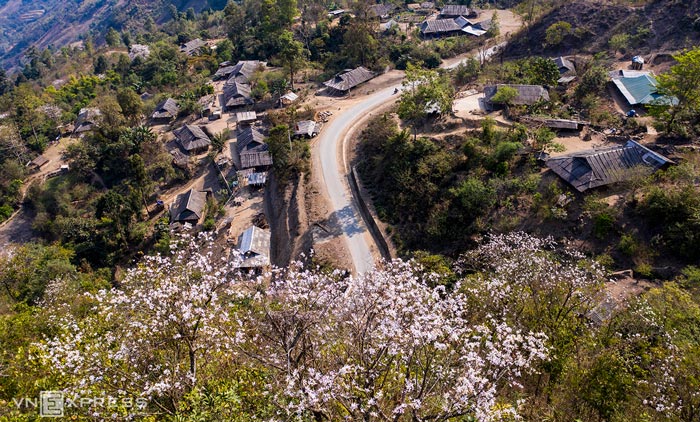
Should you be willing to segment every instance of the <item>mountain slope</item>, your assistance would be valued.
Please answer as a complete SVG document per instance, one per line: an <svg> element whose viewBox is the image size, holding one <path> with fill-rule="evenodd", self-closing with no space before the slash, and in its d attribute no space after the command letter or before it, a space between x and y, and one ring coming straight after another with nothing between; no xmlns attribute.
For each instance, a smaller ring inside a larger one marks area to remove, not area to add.
<svg viewBox="0 0 700 422"><path fill-rule="evenodd" d="M628 50L637 54L646 54L659 51L683 49L700 43L700 0L679 1L673 0L654 0L642 7L635 7L590 0L582 0L563 4L542 17L514 38L510 43L505 54L509 57L522 57L531 55L558 54L594 53L607 49L608 40L615 34L626 34L630 36ZM558 45L545 45L547 28L558 22L566 22L571 24L572 29Z"/></svg>
<svg viewBox="0 0 700 422"><path fill-rule="evenodd" d="M10 68L20 64L20 57L29 46L33 45L41 49L51 46L58 48L77 40L80 36L90 32L94 35L102 34L112 27L118 30L135 27L150 17L159 22L168 17L168 6L173 3L180 10L192 6L195 2L184 0L174 2L163 0L0 0L0 60L3 68ZM223 7L221 1L197 1L197 11L210 7Z"/></svg>

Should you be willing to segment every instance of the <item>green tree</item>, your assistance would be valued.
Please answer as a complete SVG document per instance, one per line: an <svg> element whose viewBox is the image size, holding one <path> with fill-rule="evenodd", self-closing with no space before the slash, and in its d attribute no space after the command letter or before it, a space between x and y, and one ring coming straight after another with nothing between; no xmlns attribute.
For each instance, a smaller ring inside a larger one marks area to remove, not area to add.
<svg viewBox="0 0 700 422"><path fill-rule="evenodd" d="M552 152L561 152L565 150L564 145L554 142L556 135L557 134L547 127L541 127L535 131L533 136L534 140L534 149L547 153Z"/></svg>
<svg viewBox="0 0 700 422"><path fill-rule="evenodd" d="M560 45L563 41L572 31L572 26L570 23L563 21L558 21L547 28L545 32L545 39L546 45L554 47Z"/></svg>
<svg viewBox="0 0 700 422"><path fill-rule="evenodd" d="M556 85L560 75L559 70L555 62L549 58L541 57L533 57L528 62L528 72L530 76L530 80L532 84L543 85Z"/></svg>
<svg viewBox="0 0 700 422"><path fill-rule="evenodd" d="M110 28L105 36L106 43L111 47L116 47L120 45L121 43L121 37L119 33L114 28Z"/></svg>
<svg viewBox="0 0 700 422"><path fill-rule="evenodd" d="M97 75L105 73L108 69L109 68L109 64L107 60L104 55L100 54L95 60L94 65L94 73Z"/></svg>
<svg viewBox="0 0 700 422"><path fill-rule="evenodd" d="M700 47L696 47L691 50L674 56L677 63L671 67L669 72L658 76L658 84L657 91L664 96L660 99L658 104L652 107L652 113L663 126L664 132L688 137L692 135L694 125L700 117ZM676 98L672 105L670 98Z"/></svg>
<svg viewBox="0 0 700 422"><path fill-rule="evenodd" d="M398 114L400 118L409 121L412 125L414 136L414 140L417 136L417 127L420 121L426 118L431 108L436 108L439 114L445 114L450 112L452 108L452 103L454 94L454 90L447 76L435 70L423 69L409 63L406 70L406 76L403 83L404 88L399 103Z"/></svg>
<svg viewBox="0 0 700 422"><path fill-rule="evenodd" d="M277 57L283 64L285 68L289 73L290 79L290 83L292 90L294 87L294 75L304 64L307 52L304 48L302 43L294 39L291 31L284 30L279 37L279 52Z"/></svg>
<svg viewBox="0 0 700 422"><path fill-rule="evenodd" d="M608 44L614 52L619 52L617 51L623 52L629 47L630 39L630 35L625 33L621 34L615 34L609 39Z"/></svg>
<svg viewBox="0 0 700 422"><path fill-rule="evenodd" d="M117 91L116 99L120 107L121 107L122 113L126 119L132 122L136 122L140 118L143 107L143 103L139 95L131 88L122 88Z"/></svg>
<svg viewBox="0 0 700 422"><path fill-rule="evenodd" d="M509 86L499 86L496 93L491 97L491 102L499 104L510 105L514 99L519 95L517 89Z"/></svg>
<svg viewBox="0 0 700 422"><path fill-rule="evenodd" d="M2 294L14 302L25 302L29 304L34 304L40 300L48 283L57 278L75 275L77 270L71 263L74 253L69 249L59 246L46 246L30 243L17 248L13 254L0 256L0 285L3 290Z"/></svg>
<svg viewBox="0 0 700 422"><path fill-rule="evenodd" d="M500 24L497 12L495 10L492 15L491 21L491 25L487 31L487 36L492 37L496 37L500 35Z"/></svg>

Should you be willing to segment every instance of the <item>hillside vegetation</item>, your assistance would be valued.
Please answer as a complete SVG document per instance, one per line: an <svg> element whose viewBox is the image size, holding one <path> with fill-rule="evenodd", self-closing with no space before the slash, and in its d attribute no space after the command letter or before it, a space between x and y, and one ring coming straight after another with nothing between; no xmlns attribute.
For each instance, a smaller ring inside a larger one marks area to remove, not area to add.
<svg viewBox="0 0 700 422"><path fill-rule="evenodd" d="M535 16L527 29L516 36L511 40L505 52L507 57L522 57L532 55L553 54L577 54L582 53L595 54L607 50L611 41L621 37L625 40L622 50L630 54L647 54L657 52L675 51L697 45L700 40L700 2L696 0L685 1L667 0L656 0L639 2L627 1L605 1L583 0L581 1L551 2L551 9L539 16ZM520 9L527 14L526 4L531 2L523 2ZM565 22L568 26L556 28Z"/></svg>
<svg viewBox="0 0 700 422"><path fill-rule="evenodd" d="M86 38L102 38L109 28L134 32L141 30L148 21L163 21L172 18L172 7L183 12L191 7L198 12L207 8L222 9L226 2L214 0L207 2L178 1L110 0L77 1L47 0L32 0L28 1L10 0L0 7L0 62L6 70L18 65L27 48L31 46L41 50L50 47L55 51L72 42ZM43 14L35 15L39 17L30 19L23 17L28 11L44 10Z"/></svg>

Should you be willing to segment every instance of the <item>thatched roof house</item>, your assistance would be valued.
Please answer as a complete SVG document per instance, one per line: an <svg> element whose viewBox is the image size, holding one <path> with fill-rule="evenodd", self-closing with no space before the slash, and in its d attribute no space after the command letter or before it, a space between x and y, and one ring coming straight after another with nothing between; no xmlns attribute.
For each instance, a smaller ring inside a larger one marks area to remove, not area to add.
<svg viewBox="0 0 700 422"><path fill-rule="evenodd" d="M177 129L173 132L180 146L188 153L197 153L206 151L211 143L209 138L200 127L192 125L186 125Z"/></svg>
<svg viewBox="0 0 700 422"><path fill-rule="evenodd" d="M440 12L439 17L442 18L455 18L460 16L468 18L474 18L478 17L478 13L476 10L465 5L458 5L448 4L443 7Z"/></svg>
<svg viewBox="0 0 700 422"><path fill-rule="evenodd" d="M225 109L229 109L248 106L254 104L254 100L251 96L251 90L250 85L229 79L224 86L223 90L224 106Z"/></svg>
<svg viewBox="0 0 700 422"><path fill-rule="evenodd" d="M246 84L250 83L251 78L256 71L263 69L266 63L261 61L253 60L247 61L239 61L231 70L229 74L227 83L237 82Z"/></svg>
<svg viewBox="0 0 700 422"><path fill-rule="evenodd" d="M192 56L200 54L207 45L207 43L199 38L195 39L185 43L180 47L180 51L188 56Z"/></svg>
<svg viewBox="0 0 700 422"><path fill-rule="evenodd" d="M171 98L167 98L159 103L151 116L153 120L162 121L168 121L177 117L179 111L179 107L176 101Z"/></svg>
<svg viewBox="0 0 700 422"><path fill-rule="evenodd" d="M191 189L185 193L178 195L170 208L171 222L189 223L195 226L204 215L204 211L206 206L207 192L194 190Z"/></svg>
<svg viewBox="0 0 700 422"><path fill-rule="evenodd" d="M497 93L500 88L505 87L509 87L514 89L518 92L516 96L510 103L514 105L531 105L541 101L549 101L550 97L548 91L543 86L537 85L505 84L499 84L494 86L487 86L484 88L485 100L485 104L488 109L493 109L492 97Z"/></svg>
<svg viewBox="0 0 700 422"><path fill-rule="evenodd" d="M635 168L650 173L667 166L672 162L667 158L648 149L635 141L630 140L623 145L605 148L582 151L548 159L545 164L553 171L578 191L583 192L589 189L627 180L635 174Z"/></svg>
<svg viewBox="0 0 700 422"><path fill-rule="evenodd" d="M361 66L355 69L349 70L339 73L333 78L323 83L331 93L336 92L342 94L346 93L351 89L375 77L376 73L369 70Z"/></svg>
<svg viewBox="0 0 700 422"><path fill-rule="evenodd" d="M254 127L246 126L248 127L239 128L239 132L237 136L237 150L239 154L242 169L255 168L265 168L273 165L273 160L269 151L269 147L265 140L265 136Z"/></svg>
<svg viewBox="0 0 700 422"><path fill-rule="evenodd" d="M101 111L97 108L82 108L79 113L75 123L74 133L80 133L91 130L98 126L100 122L102 115Z"/></svg>

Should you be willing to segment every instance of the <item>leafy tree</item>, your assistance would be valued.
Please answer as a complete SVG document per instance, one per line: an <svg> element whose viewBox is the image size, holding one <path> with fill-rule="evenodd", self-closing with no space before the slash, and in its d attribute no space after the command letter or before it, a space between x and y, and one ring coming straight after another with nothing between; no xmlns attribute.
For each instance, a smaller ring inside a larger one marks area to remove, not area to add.
<svg viewBox="0 0 700 422"><path fill-rule="evenodd" d="M684 136L688 136L696 132L695 125L700 117L700 47L696 47L691 50L674 56L677 63L671 67L669 72L658 76L658 92L667 97L661 99L657 105L652 108L652 112L662 125L665 132ZM676 104L669 104L671 96L678 100Z"/></svg>
<svg viewBox="0 0 700 422"><path fill-rule="evenodd" d="M558 21L547 28L545 32L545 39L546 45L554 47L560 45L563 41L572 31L572 26L570 23L563 21Z"/></svg>
<svg viewBox="0 0 700 422"><path fill-rule="evenodd" d="M464 84L469 83L475 81L481 72L481 65L476 58L470 57L460 63L455 70L455 79L458 84Z"/></svg>
<svg viewBox="0 0 700 422"><path fill-rule="evenodd" d="M608 80L607 72L604 67L598 64L593 64L585 71L581 78L581 82L577 86L575 92L576 96L580 99L582 99L590 94L595 95L599 95L604 92L605 86Z"/></svg>
<svg viewBox="0 0 700 422"><path fill-rule="evenodd" d="M435 107L440 115L451 111L454 91L447 76L435 70L422 69L409 64L406 70L406 77L403 82L404 87L399 104L398 113L399 117L410 122L413 128L414 140L417 136L417 127L420 121L426 118L430 108Z"/></svg>
<svg viewBox="0 0 700 422"><path fill-rule="evenodd" d="M67 248L59 246L46 246L30 243L14 249L7 255L0 255L0 284L3 296L14 302L24 302L30 304L36 304L41 298L48 283L56 278L72 276L76 274L76 270L71 261L74 255L73 251Z"/></svg>
<svg viewBox="0 0 700 422"><path fill-rule="evenodd" d="M537 129L534 133L534 148L539 151L548 153L551 152L561 152L565 150L564 145L554 142L556 135L557 134L547 127L542 127Z"/></svg>
<svg viewBox="0 0 700 422"><path fill-rule="evenodd" d="M279 37L279 52L277 56L289 73L290 77L290 83L292 90L294 87L294 75L299 68L303 66L307 52L304 48L302 43L294 39L292 31L284 30Z"/></svg>
<svg viewBox="0 0 700 422"><path fill-rule="evenodd" d="M530 75L530 80L532 84L543 85L556 85L560 75L558 67L554 61L548 58L542 57L533 57L528 62L528 72Z"/></svg>
<svg viewBox="0 0 700 422"><path fill-rule="evenodd" d="M128 120L132 122L137 122L142 113L143 103L139 95L131 88L122 88L117 91L116 98L124 116Z"/></svg>
<svg viewBox="0 0 700 422"><path fill-rule="evenodd" d="M489 29L487 31L487 36L492 37L496 37L500 35L500 24L497 12L495 11L494 11L491 18L491 25Z"/></svg>
<svg viewBox="0 0 700 422"><path fill-rule="evenodd" d="M0 96L3 95L11 90L12 86L11 82L7 76L6 72L4 68L0 68Z"/></svg>
<svg viewBox="0 0 700 422"><path fill-rule="evenodd" d="M104 74L108 69L109 68L109 64L106 58L101 54L99 54L95 60L94 67L94 72L96 75L100 74Z"/></svg>
<svg viewBox="0 0 700 422"><path fill-rule="evenodd" d="M121 43L121 37L119 33L113 28L109 28L109 29L105 37L106 43L111 47L116 47L120 45Z"/></svg>
<svg viewBox="0 0 700 422"><path fill-rule="evenodd" d="M629 47L630 39L630 35L625 33L620 34L616 34L611 37L608 42L609 46L613 49L614 52L619 52L617 51L623 52Z"/></svg>
<svg viewBox="0 0 700 422"><path fill-rule="evenodd" d="M362 21L358 19L354 19L347 28L343 36L343 46L351 64L373 67L376 61L376 57L378 52L378 42L374 35L373 22L369 21Z"/></svg>
<svg viewBox="0 0 700 422"><path fill-rule="evenodd" d="M491 98L491 102L499 104L510 105L514 99L519 95L517 89L509 86L500 86L495 94Z"/></svg>

